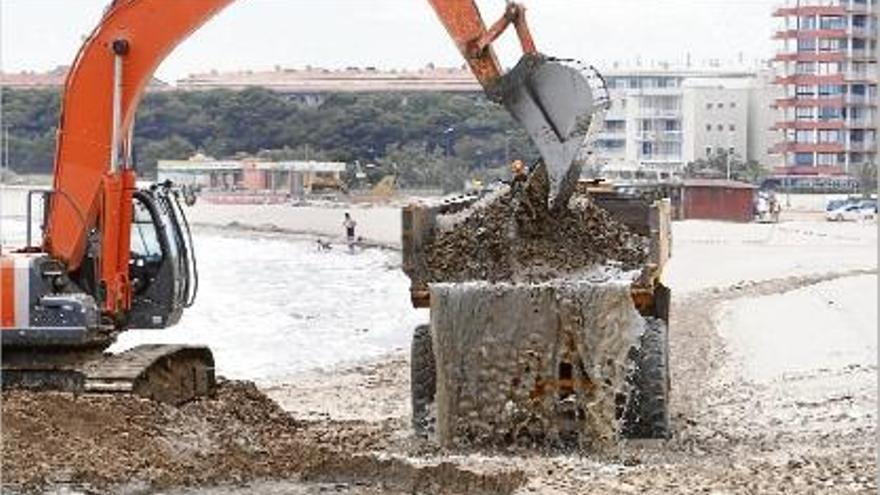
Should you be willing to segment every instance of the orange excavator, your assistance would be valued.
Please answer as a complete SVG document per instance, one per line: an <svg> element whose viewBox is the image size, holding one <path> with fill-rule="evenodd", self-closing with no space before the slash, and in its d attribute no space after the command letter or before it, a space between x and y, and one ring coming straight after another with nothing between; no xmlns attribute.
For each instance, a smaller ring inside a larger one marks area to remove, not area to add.
<svg viewBox="0 0 880 495"><path fill-rule="evenodd" d="M52 190L39 193L45 210L42 242L16 248L0 247L0 338L2 342L2 385L93 392L126 392L176 404L210 392L215 384L211 350L203 347L164 345L141 346L115 355L104 353L120 333L128 329L166 328L175 324L194 300L198 283L195 256L187 222L173 186L166 183L144 188L136 187L137 164L132 158L132 137L137 107L154 70L176 45L234 0L115 0L108 6L98 26L85 41L71 67L64 87ZM553 187L549 202L566 202L571 178L579 173L573 159L583 143L595 104L590 76L570 63L539 54L526 23L524 6L510 2L500 20L486 28L474 0L428 0L490 99L504 105L531 135L547 166ZM516 67L505 74L493 50L492 43L513 24L524 53Z"/></svg>

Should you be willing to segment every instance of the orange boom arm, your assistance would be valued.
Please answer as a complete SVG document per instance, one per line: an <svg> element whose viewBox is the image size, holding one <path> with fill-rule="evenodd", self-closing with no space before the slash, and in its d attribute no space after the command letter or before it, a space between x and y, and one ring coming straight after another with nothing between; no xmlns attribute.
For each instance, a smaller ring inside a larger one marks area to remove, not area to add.
<svg viewBox="0 0 880 495"><path fill-rule="evenodd" d="M158 65L175 46L232 0L117 0L108 7L101 22L84 43L68 75L64 89L55 160L54 191L44 242L46 251L65 263L70 271L78 270L83 260L90 233L94 231L100 234L97 262L98 279L104 293L104 309L112 313L127 309L129 302L128 271L132 194L135 184L135 173L130 159L131 133L136 111L143 92Z"/></svg>
<svg viewBox="0 0 880 495"><path fill-rule="evenodd" d="M234 0L115 0L108 8L98 26L86 40L70 70L64 90L55 163L54 189L44 242L45 251L66 264L71 273L82 269L86 255L93 256L97 294L106 314L117 315L129 309L131 302L129 271L130 227L132 218L132 194L135 188L135 172L131 157L131 139L136 110L145 88L158 65L186 37ZM489 91L500 79L503 72L490 45L512 22L516 27L525 52L535 53L524 19L524 8L515 4L509 5L503 17L487 31L474 0L429 0L481 84Z"/></svg>
<svg viewBox="0 0 880 495"><path fill-rule="evenodd" d="M536 55L537 51L525 19L525 7L516 3L509 3L503 16L487 30L477 6L474 0L428 0L432 6L462 55L466 60L471 70L489 96L494 96L496 87L503 75L503 70L491 45L510 24L514 25L524 53L528 55Z"/></svg>

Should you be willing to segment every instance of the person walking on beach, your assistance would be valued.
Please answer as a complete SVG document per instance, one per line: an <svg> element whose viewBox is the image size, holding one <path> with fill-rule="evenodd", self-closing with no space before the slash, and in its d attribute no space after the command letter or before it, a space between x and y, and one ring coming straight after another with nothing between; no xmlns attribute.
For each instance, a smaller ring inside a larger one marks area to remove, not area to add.
<svg viewBox="0 0 880 495"><path fill-rule="evenodd" d="M355 229L357 224L355 220L351 217L350 213L346 212L344 218L343 225L345 229L347 242L349 247L349 249L353 251L356 239Z"/></svg>

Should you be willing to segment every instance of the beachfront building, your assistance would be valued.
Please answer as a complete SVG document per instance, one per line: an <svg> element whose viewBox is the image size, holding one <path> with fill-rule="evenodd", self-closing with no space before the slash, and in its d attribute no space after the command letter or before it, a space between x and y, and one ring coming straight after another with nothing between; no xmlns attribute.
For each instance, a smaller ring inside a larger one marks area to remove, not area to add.
<svg viewBox="0 0 880 495"><path fill-rule="evenodd" d="M170 180L179 185L192 186L205 191L248 193L262 193L298 197L324 191L338 191L342 186L341 174L346 170L346 164L341 162L233 160L217 160L199 155L186 160L159 160L158 165L158 181Z"/></svg>
<svg viewBox="0 0 880 495"><path fill-rule="evenodd" d="M769 133L768 112L752 112L753 101L763 99L766 92L772 90L756 70L685 69L652 68L627 70L615 69L604 71L612 106L606 113L604 125L596 140L598 159L605 175L627 177L637 175L652 179L667 179L681 174L687 164L701 158L709 158L717 152L732 153L742 160L751 159L769 165L773 158L767 151L764 134Z"/></svg>
<svg viewBox="0 0 880 495"><path fill-rule="evenodd" d="M780 41L780 51L775 58L779 74L776 82L784 91L776 103L779 113L777 127L783 131L776 148L784 157L784 172L791 174L817 173L825 174L852 173L866 163L876 163L878 150L878 7L878 0L788 0L773 13L783 25L774 37Z"/></svg>

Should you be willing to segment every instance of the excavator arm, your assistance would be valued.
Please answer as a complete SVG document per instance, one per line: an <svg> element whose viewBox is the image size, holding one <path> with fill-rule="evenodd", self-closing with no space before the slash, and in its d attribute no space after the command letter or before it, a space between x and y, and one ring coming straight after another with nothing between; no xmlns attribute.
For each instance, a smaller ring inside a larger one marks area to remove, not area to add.
<svg viewBox="0 0 880 495"><path fill-rule="evenodd" d="M89 269L104 314L124 315L131 305L131 282L129 278L129 256L135 171L131 156L131 139L137 105L156 68L176 45L234 0L115 0L108 8L98 26L86 40L70 70L64 90L55 164L54 192L44 240L44 249L73 273ZM575 153L583 139L583 118L591 115L593 98L579 75L538 53L525 20L525 8L510 2L501 18L487 29L474 0L428 0L476 77L491 98L505 105L529 132L549 166L551 183L559 182L568 171ZM524 51L523 60L506 76L491 45L509 26L514 25Z"/></svg>
<svg viewBox="0 0 880 495"><path fill-rule="evenodd" d="M491 45L511 23L515 25L524 54L537 55L537 51L525 18L525 7L516 3L509 3L502 17L487 30L475 0L429 0L472 72L490 97L497 94L497 86L503 75L503 70Z"/></svg>
<svg viewBox="0 0 880 495"><path fill-rule="evenodd" d="M186 37L233 0L170 1L166 0L116 0L107 8L100 23L83 44L68 74L64 89L56 152L53 195L43 248L73 271L80 269L88 249L94 250L96 278L106 312L113 314L127 310L130 303L129 259L130 229L132 218L132 196L135 186L135 171L131 156L131 139L136 110L145 89L158 65Z"/></svg>
<svg viewBox="0 0 880 495"><path fill-rule="evenodd" d="M503 105L526 131L540 153L549 184L549 204L555 211L566 206L580 176L581 164L577 159L584 147L588 134L592 131L595 114L606 107L609 101L603 79L594 68L572 60L562 60L542 55L537 49L526 20L526 8L520 4L509 1L502 17L487 29L484 24L474 0L429 0L464 58L491 100ZM515 28L523 54L516 66L506 74L503 70L491 45L512 24Z"/></svg>
<svg viewBox="0 0 880 495"><path fill-rule="evenodd" d="M86 40L70 70L64 89L55 163L55 177L42 249L32 248L0 254L0 332L3 354L2 385L70 390L76 392L123 392L176 403L211 392L214 382L212 354L206 347L145 345L108 357L102 352L127 328L164 328L176 323L195 296L197 281L194 253L183 213L168 184L137 190L135 165L130 156L135 111L155 69L174 47L233 0L114 0L106 10L100 23ZM506 107L529 133L545 160L552 185L567 170L583 136L583 120L591 116L591 96L579 73L537 52L527 29L523 7L509 3L502 18L487 29L473 0L429 0L488 96ZM516 28L525 54L513 70L503 72L491 44L510 24ZM564 192L554 198L560 204L565 201Z"/></svg>

